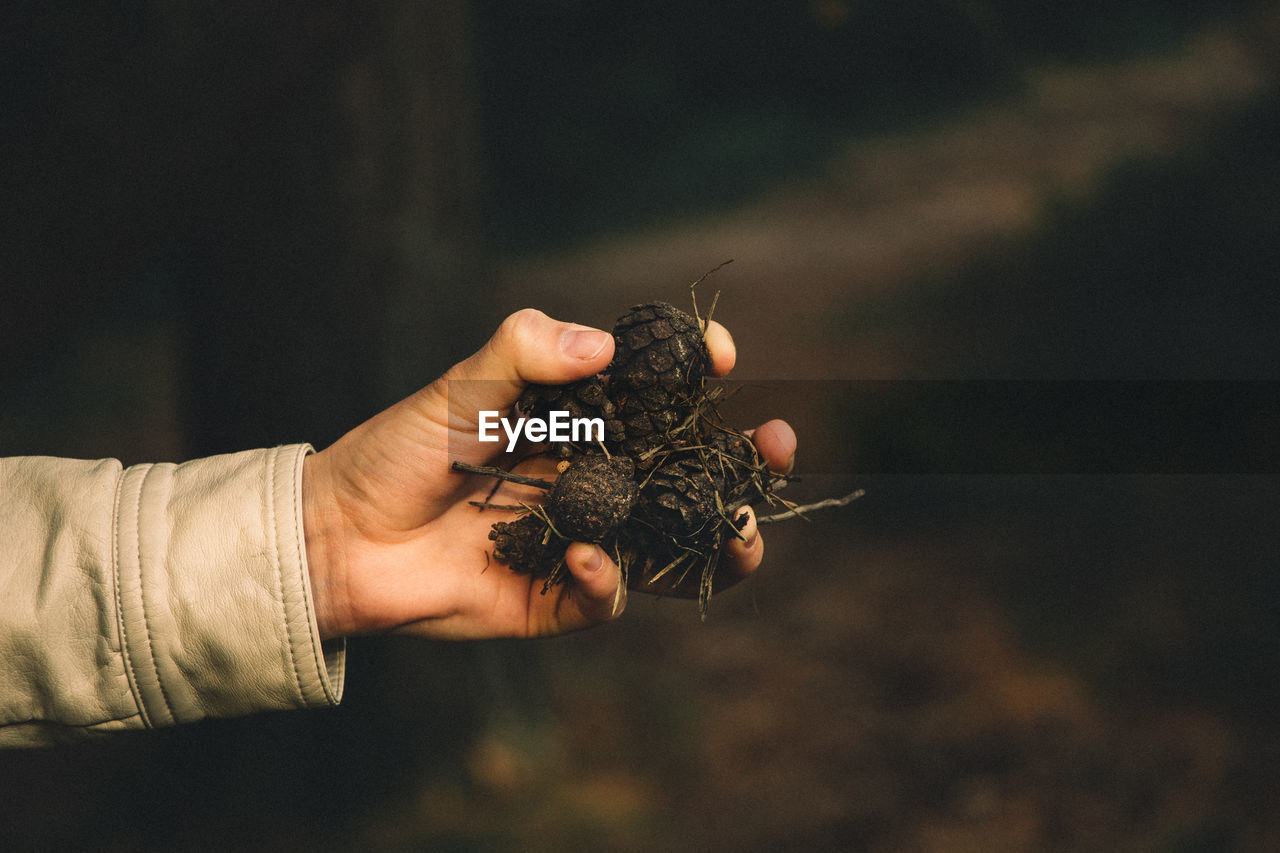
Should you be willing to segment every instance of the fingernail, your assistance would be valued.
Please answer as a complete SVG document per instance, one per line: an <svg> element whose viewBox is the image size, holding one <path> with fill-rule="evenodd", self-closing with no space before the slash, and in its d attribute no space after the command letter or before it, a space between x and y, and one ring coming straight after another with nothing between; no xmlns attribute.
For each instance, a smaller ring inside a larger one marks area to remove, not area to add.
<svg viewBox="0 0 1280 853"><path fill-rule="evenodd" d="M585 569L589 572L596 572L600 570L603 564L603 551L597 546L595 546L590 557L585 564Z"/></svg>
<svg viewBox="0 0 1280 853"><path fill-rule="evenodd" d="M744 508L742 511L735 519L738 524L739 531L746 527L750 520L750 511ZM759 530L756 526L749 538L743 540L743 547L749 550L755 545L759 535Z"/></svg>
<svg viewBox="0 0 1280 853"><path fill-rule="evenodd" d="M610 333L601 330L587 329L571 329L562 335L560 342L562 352L570 357L585 360L595 358L605 347L611 338Z"/></svg>

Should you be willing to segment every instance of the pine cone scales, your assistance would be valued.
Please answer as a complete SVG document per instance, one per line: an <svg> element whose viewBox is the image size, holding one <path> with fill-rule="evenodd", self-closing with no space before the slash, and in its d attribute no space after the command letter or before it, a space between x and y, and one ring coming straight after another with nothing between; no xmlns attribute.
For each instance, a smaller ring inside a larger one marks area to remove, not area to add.
<svg viewBox="0 0 1280 853"><path fill-rule="evenodd" d="M527 417L545 418L552 410L568 412L570 418L601 418L604 423L605 441L615 446L622 442L623 428L617 417L616 407L606 392L602 376L594 376L563 386L553 386L533 384L527 387L517 403L520 412ZM572 448L568 445L560 445L561 456L572 456Z"/></svg>
<svg viewBox="0 0 1280 853"><path fill-rule="evenodd" d="M554 552L555 538L545 535L549 532L542 519L530 513L511 522L497 522L492 525L488 538L494 542L493 553L495 558L507 562L512 570L518 573L535 575L544 574L549 564L563 557L565 543L559 543L559 555Z"/></svg>
<svg viewBox="0 0 1280 853"><path fill-rule="evenodd" d="M686 313L665 302L654 302L634 307L619 319L614 329L615 353L609 369L611 392L615 399L623 392L659 386L670 392L699 385L711 360L697 321Z"/></svg>
<svg viewBox="0 0 1280 853"><path fill-rule="evenodd" d="M683 456L677 459L668 461L652 473L643 491L643 501L638 513L643 520L681 541L695 540L718 516L715 498L716 485L696 456Z"/></svg>
<svg viewBox="0 0 1280 853"><path fill-rule="evenodd" d="M619 319L614 329L615 353L609 369L609 394L615 402L624 434L623 448L644 467L645 454L665 443L667 433L684 421L693 410L710 360L699 325L694 318L667 303L655 302L634 307Z"/></svg>

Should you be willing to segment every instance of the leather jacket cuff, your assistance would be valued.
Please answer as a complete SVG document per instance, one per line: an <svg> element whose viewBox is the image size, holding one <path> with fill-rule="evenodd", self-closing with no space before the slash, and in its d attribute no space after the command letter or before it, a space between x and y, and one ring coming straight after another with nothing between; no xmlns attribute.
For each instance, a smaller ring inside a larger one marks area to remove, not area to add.
<svg viewBox="0 0 1280 853"><path fill-rule="evenodd" d="M302 458L313 449L306 444L198 459L181 465L140 464L124 470L116 496L114 535L118 624L129 683L148 727L269 710L337 705L344 681L345 642L321 643L316 625L306 560L301 503Z"/></svg>

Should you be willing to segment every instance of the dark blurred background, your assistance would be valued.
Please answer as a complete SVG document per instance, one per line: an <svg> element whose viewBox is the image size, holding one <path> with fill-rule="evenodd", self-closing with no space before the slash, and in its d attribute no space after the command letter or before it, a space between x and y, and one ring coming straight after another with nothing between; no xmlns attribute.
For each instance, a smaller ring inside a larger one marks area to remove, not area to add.
<svg viewBox="0 0 1280 853"><path fill-rule="evenodd" d="M437 645L376 638L352 642L346 701L332 713L278 714L0 756L0 845L7 849L536 849L1240 851L1280 849L1280 572L1280 480L1273 474L1070 470L1051 464L955 474L950 423L904 424L871 401L812 391L856 380L1280 380L1280 95L1280 6L1243 0L815 2L225 2L122 2L7 3L0 21L0 453L171 460L294 441L324 444L472 351L503 316L525 305L606 328L630 303L659 298L687 305L687 284L728 257L735 260L698 289L739 341L739 374L768 416L788 416L801 436L801 501L865 485L867 498L814 520L770 527L762 574L716 600L706 624L687 603L634 597L622 622L552 642ZM906 442L938 472L877 467L877 450Z"/></svg>

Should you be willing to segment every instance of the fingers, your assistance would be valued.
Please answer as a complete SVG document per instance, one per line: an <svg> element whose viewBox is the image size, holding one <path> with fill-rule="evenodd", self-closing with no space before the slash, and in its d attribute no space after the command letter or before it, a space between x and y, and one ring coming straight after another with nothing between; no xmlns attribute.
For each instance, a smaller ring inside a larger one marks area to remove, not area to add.
<svg viewBox="0 0 1280 853"><path fill-rule="evenodd" d="M626 586L622 583L620 570L598 545L582 543L572 543L566 551L565 561L573 579L572 602L588 625L608 621L621 614L626 604Z"/></svg>
<svg viewBox="0 0 1280 853"><path fill-rule="evenodd" d="M788 474L794 466L797 440L793 429L783 420L775 419L767 422L748 433L757 449L766 461L770 470L778 474Z"/></svg>
<svg viewBox="0 0 1280 853"><path fill-rule="evenodd" d="M760 566L764 553L764 545L763 538L759 533L755 514L750 507L744 507L739 516L743 514L747 516L746 523L739 532L742 538L731 538L724 547L724 555L728 561L728 565L735 576L728 582L732 583L751 575Z"/></svg>
<svg viewBox="0 0 1280 853"><path fill-rule="evenodd" d="M443 379L451 383L449 390L451 406L457 414L476 418L479 408L501 408L513 404L527 383L565 384L603 371L613 357L613 337L609 332L555 320L537 309L525 309L507 317L491 338L479 351L447 372ZM468 384L467 380L496 380Z"/></svg>
<svg viewBox="0 0 1280 853"><path fill-rule="evenodd" d="M741 538L729 538L724 547L724 554L733 573L725 585L731 585L750 575L759 567L764 555L764 541L759 533L755 512L749 507L744 507L741 512L746 515L746 522L739 532ZM785 421L774 419L749 432L753 442L771 470L779 474L789 473L794 464L797 441L794 431Z"/></svg>
<svg viewBox="0 0 1280 853"><path fill-rule="evenodd" d="M711 356L712 362L710 371L712 375L722 377L727 375L732 369L736 361L736 350L732 337L726 328L719 323L713 320L708 325L704 333L704 341Z"/></svg>

